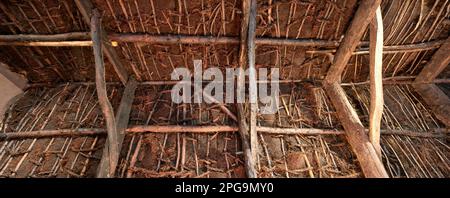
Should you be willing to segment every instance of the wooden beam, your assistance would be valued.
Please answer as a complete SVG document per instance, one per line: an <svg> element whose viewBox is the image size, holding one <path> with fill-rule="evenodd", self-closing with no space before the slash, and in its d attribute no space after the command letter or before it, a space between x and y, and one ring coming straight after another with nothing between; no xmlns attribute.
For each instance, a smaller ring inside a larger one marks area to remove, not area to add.
<svg viewBox="0 0 450 198"><path fill-rule="evenodd" d="M406 78L403 78L403 76L395 76L396 77L391 77L383 78L382 80L384 85L390 85L409 84L429 84L427 83L423 83L417 82L413 79L415 79L415 76L404 76ZM370 80L368 81L351 83L341 83L341 86L350 86L363 85L370 84ZM450 79L446 78L447 79L436 79L432 81L432 83L439 84L446 84L450 83Z"/></svg>
<svg viewBox="0 0 450 198"><path fill-rule="evenodd" d="M57 129L55 130L48 130L34 131L14 132L0 133L0 141L18 139L30 139L39 138L60 137L73 137L88 136L105 135L106 130L102 129Z"/></svg>
<svg viewBox="0 0 450 198"><path fill-rule="evenodd" d="M236 37L228 36L203 36L181 35L158 35L144 34L130 33L126 34L122 33L114 33L109 35L109 39L112 41L121 42L129 42L150 43L173 44L240 44L240 38ZM339 41L334 41L315 39L296 39L274 38L270 38L260 37L255 39L255 45L270 45L275 46L279 45L286 46L318 47L336 47L339 45Z"/></svg>
<svg viewBox="0 0 450 198"><path fill-rule="evenodd" d="M256 71L255 62L255 44L256 26L257 8L257 4L256 0L250 0L249 21L247 43L247 53L249 77L249 92L250 114L249 125L250 141L252 160L254 162L256 162L259 148L258 138L256 128L257 123L258 103L258 95Z"/></svg>
<svg viewBox="0 0 450 198"><path fill-rule="evenodd" d="M423 100L429 107L431 111L436 117L438 119L444 124L448 127L450 127L450 100L448 96L437 86L434 84L415 84L411 85L413 86L417 93L421 96Z"/></svg>
<svg viewBox="0 0 450 198"><path fill-rule="evenodd" d="M115 50L110 45L105 43L104 40L100 40L103 47L106 56L110 62L113 66L119 78L124 85L127 83L128 79L128 74L124 66L121 62ZM90 24L91 17L94 7L91 1L89 0L75 0L75 2L77 6L83 17L86 24ZM102 39L107 39L107 35L102 29L100 32Z"/></svg>
<svg viewBox="0 0 450 198"><path fill-rule="evenodd" d="M420 73L419 73L414 82L418 83L412 85L415 89L418 94L422 97L424 102L429 106L435 116L444 124L448 127L450 127L450 100L448 96L437 86L433 84L422 84L425 83L433 83L435 79L450 63L450 37L448 37L445 42L435 53L427 64Z"/></svg>
<svg viewBox="0 0 450 198"><path fill-rule="evenodd" d="M260 133L264 133L278 135L342 135L345 133L342 131L330 129L325 129L305 128L278 128L268 127L258 126L256 130Z"/></svg>
<svg viewBox="0 0 450 198"><path fill-rule="evenodd" d="M190 35L159 35L136 33L109 33L108 36L109 42L124 42L135 43L158 44L199 44L232 45L240 44L240 40L239 37L227 36L212 36ZM30 41L39 42L44 44L47 42L77 40L85 40L90 38L85 36L90 34L87 32L69 32L71 33L53 34L29 34L7 35L0 35L0 41L5 45L17 45L17 43L26 43L23 41ZM335 47L339 46L339 41L315 39L293 39L279 38L262 37L258 38L255 38L255 44L258 45L287 46L316 47Z"/></svg>
<svg viewBox="0 0 450 198"><path fill-rule="evenodd" d="M47 41L58 41L79 40L89 40L90 38L90 32L68 32L70 33L52 34L45 34L47 35L39 34L24 34L4 35L0 35L0 41L5 42L11 41L15 42L20 41L42 41L40 42Z"/></svg>
<svg viewBox="0 0 450 198"><path fill-rule="evenodd" d="M432 41L409 44L395 45L383 46L383 54L388 54L417 52L435 49L435 48L439 48L444 42L445 44L445 40L434 40ZM368 42L360 42L357 49L353 52L352 51L352 55L358 55L369 54L369 48L364 46L366 46ZM325 54L336 53L336 49L325 49L323 50L309 50L305 52L308 54Z"/></svg>
<svg viewBox="0 0 450 198"><path fill-rule="evenodd" d="M410 52L416 52L434 49L440 47L444 42L445 44L445 40L434 40L432 41L424 42L408 44L395 45L383 46L383 54L403 53ZM368 54L370 49L361 47L353 53L353 55L362 54Z"/></svg>
<svg viewBox="0 0 450 198"><path fill-rule="evenodd" d="M346 134L346 138L350 145L358 160L365 177L374 178L387 178L388 175L383 165L381 160L378 156L373 146L370 142L365 132L364 127L361 122L356 112L353 108L348 100L344 91L337 82L324 87L337 112L337 115L341 123L345 130Z"/></svg>
<svg viewBox="0 0 450 198"><path fill-rule="evenodd" d="M383 96L382 73L383 31L383 25L381 11L380 7L377 8L376 14L370 26L370 68L370 99L369 122L369 139L374 147L376 152L381 160L380 132L382 115L384 103Z"/></svg>
<svg viewBox="0 0 450 198"><path fill-rule="evenodd" d="M248 178L257 178L256 163L253 159L249 139L249 129L246 118L246 113L244 109L244 104L240 103L236 103L238 119L239 129L239 133L241 138L242 148L244 155L245 164L246 170L246 174ZM250 8L251 0L242 0L242 14L241 25L240 38L239 61L239 66L241 71L245 71L247 63L247 53L248 49L247 43L248 29L250 14ZM245 84L241 83L245 81L245 74L241 72L237 78L238 85L236 91L236 99L245 98Z"/></svg>
<svg viewBox="0 0 450 198"><path fill-rule="evenodd" d="M432 83L432 82L450 63L450 37L448 37L445 42L435 53L427 64L419 74L415 80L416 82L425 83Z"/></svg>
<svg viewBox="0 0 450 198"><path fill-rule="evenodd" d="M190 35L158 35L135 33L108 33L109 41L104 41L109 45L108 43L119 42L141 43L152 44L201 44L224 45L236 45L240 44L240 38L231 36L212 36ZM83 43L90 41L89 32L68 32L70 33L52 34L28 34L6 35L0 35L0 44L4 45L41 46L92 46L92 43ZM335 40L307 39L292 39L268 37L255 37L255 45L286 46L311 47L321 47L334 48L339 46L339 41ZM383 48L383 54L387 54L411 52L415 52L434 49L439 47L444 44L446 40L444 39L417 43L385 46ZM351 55L369 54L368 42L364 41L358 43L358 48ZM326 49L324 50L309 50L305 53L336 53L336 49ZM65 41L58 45L50 43L56 43L56 41Z"/></svg>
<svg viewBox="0 0 450 198"><path fill-rule="evenodd" d="M119 161L116 154L119 152L118 147L118 142L116 121L114 115L113 107L109 101L106 87L105 74L105 69L103 60L102 45L102 37L100 23L100 17L98 12L95 9L92 14L91 25L90 24L91 31L91 35L93 43L94 59L95 57L96 85L97 95L102 112L106 122L106 126L108 134L108 146L110 163L110 167L114 167L114 161Z"/></svg>
<svg viewBox="0 0 450 198"><path fill-rule="evenodd" d="M15 140L19 140L39 138L71 137L102 136L107 135L107 130L100 128L80 128L78 129L66 129L46 130L32 131L12 132L0 133L0 141ZM214 134L219 132L224 133L233 133L239 131L239 127L228 126L224 127L218 126L196 126L182 127L170 125L164 127L158 126L131 126L125 130L125 134L148 133L184 133L187 131L194 131L195 133L208 134ZM279 128L258 126L257 130L259 134L286 135L345 135L345 131L341 130L309 128ZM414 137L423 138L444 138L448 136L450 129L437 128L426 132L419 132L407 130L393 130L385 129L381 130L381 135L393 135Z"/></svg>
<svg viewBox="0 0 450 198"><path fill-rule="evenodd" d="M0 41L0 46L33 46L52 47L75 47L92 46L92 41L4 41Z"/></svg>
<svg viewBox="0 0 450 198"><path fill-rule="evenodd" d="M137 125L135 126L129 127L126 131L126 132L131 133L140 133L144 132L161 133L176 133L180 132L187 133L207 133L228 132L236 132L238 131L238 127L224 125L212 126L197 126L175 125L165 125L161 126L151 125Z"/></svg>
<svg viewBox="0 0 450 198"><path fill-rule="evenodd" d="M327 84L331 84L335 82L341 82L341 76L349 60L356 48L359 42L370 22L375 15L375 11L379 6L382 0L361 0L360 3L351 23L347 30L345 35L334 57L334 62L330 67L328 71L327 75L324 81L326 85Z"/></svg>
<svg viewBox="0 0 450 198"><path fill-rule="evenodd" d="M328 129L306 128L280 128L268 127L258 126L257 129L258 133L278 135L344 135L347 133L342 130ZM384 129L380 130L382 135L394 135L414 137L425 138L442 138L446 137L449 132L449 129L445 129L437 128L427 132L418 132L407 130L398 130ZM364 130L367 131L369 130Z"/></svg>
<svg viewBox="0 0 450 198"><path fill-rule="evenodd" d="M130 77L123 93L119 108L116 114L116 118L117 122L116 121L117 135L117 144L118 152L113 154L116 156L112 159L118 159L121 151L123 141L125 136L125 132L128 126L129 120L132 104L134 100L135 95L135 91L137 87L137 81L132 77ZM118 161L111 162L111 159L109 155L109 140L105 144L103 151L102 158L98 167L97 174L97 178L114 177L116 168Z"/></svg>
<svg viewBox="0 0 450 198"><path fill-rule="evenodd" d="M424 84L420 83L414 82L414 76L398 76L392 77L383 78L383 85L416 84ZM152 80L150 81L143 81L138 83L139 85L144 86L153 86L170 85L174 85L178 83L184 83L180 80ZM257 80L257 84L265 83L269 83L292 84L299 83L312 82L310 80L302 79L298 79L296 80L275 80L271 81L263 80ZM65 83L59 84L55 84L44 82L46 83L33 83L29 84L28 88L49 87L60 87L66 85ZM370 81L363 81L365 82L345 83L340 83L341 86L350 86L363 85L370 84ZM450 79L436 79L432 81L432 83L441 84L450 84ZM96 82L81 82L71 82L72 85L94 85ZM117 86L122 84L120 82L107 82L107 85ZM203 83L215 83L212 81L203 80ZM323 83L319 80L313 82L318 84ZM246 81L244 82L247 84L250 82ZM228 83L225 80L224 83ZM193 82L190 83L193 84Z"/></svg>

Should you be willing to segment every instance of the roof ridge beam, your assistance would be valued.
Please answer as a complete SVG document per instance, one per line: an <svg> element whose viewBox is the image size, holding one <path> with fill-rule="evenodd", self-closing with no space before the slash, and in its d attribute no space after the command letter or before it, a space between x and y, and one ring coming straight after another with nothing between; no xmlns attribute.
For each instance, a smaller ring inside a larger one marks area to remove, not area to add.
<svg viewBox="0 0 450 198"><path fill-rule="evenodd" d="M333 63L329 69L324 81L327 84L331 84L335 82L341 82L341 76L348 62L359 43L361 39L369 24L372 20L375 15L376 9L381 5L381 0L361 0L360 3L351 23L334 57Z"/></svg>

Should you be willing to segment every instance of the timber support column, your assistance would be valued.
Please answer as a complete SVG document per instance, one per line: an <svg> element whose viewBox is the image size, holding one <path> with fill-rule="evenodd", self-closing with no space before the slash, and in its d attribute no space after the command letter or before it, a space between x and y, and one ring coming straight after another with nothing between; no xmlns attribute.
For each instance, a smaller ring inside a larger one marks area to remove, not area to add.
<svg viewBox="0 0 450 198"><path fill-rule="evenodd" d="M365 132L365 130L356 112L349 102L345 92L340 85L341 80L341 76L348 62L360 41L369 24L373 21L375 14L381 3L381 0L362 0L347 30L343 40L335 54L333 63L330 67L324 81L323 85L326 92L335 107L337 115L345 130L347 140L358 159L360 165L365 177L376 178L387 178L388 176L382 162L369 138Z"/></svg>

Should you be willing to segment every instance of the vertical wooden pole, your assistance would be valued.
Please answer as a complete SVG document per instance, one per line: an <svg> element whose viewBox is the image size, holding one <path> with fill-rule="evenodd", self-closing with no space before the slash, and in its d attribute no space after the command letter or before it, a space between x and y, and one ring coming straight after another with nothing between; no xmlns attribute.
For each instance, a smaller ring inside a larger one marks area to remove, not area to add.
<svg viewBox="0 0 450 198"><path fill-rule="evenodd" d="M370 25L370 44L369 48L370 56L370 102L369 125L369 140L373 145L377 154L381 158L380 133L381 122L384 102L383 97L382 72L382 63L383 41L383 25L381 11L380 6L376 11L375 17Z"/></svg>
<svg viewBox="0 0 450 198"><path fill-rule="evenodd" d="M245 162L246 172L248 178L256 178L257 176L255 161L253 161L252 153L250 144L249 139L249 128L247 124L246 115L243 104L237 101L236 105L238 114L239 132L241 139ZM249 23L250 13L250 8L251 0L242 0L242 18L241 22L240 43L239 60L239 64L241 71L245 70L247 62L247 58L246 56L248 51L247 46L247 40ZM237 84L236 95L238 99L245 98L245 75L242 71L237 78Z"/></svg>
<svg viewBox="0 0 450 198"><path fill-rule="evenodd" d="M135 91L137 87L137 81L131 75L127 83L124 91L122 97L116 116L117 138L118 152L112 154L116 157L111 158L109 154L109 141L105 142L105 145L103 151L102 158L98 166L97 175L98 178L112 177L115 175L115 171L118 163L118 161L114 161L110 159L119 159L123 141L124 139L126 130L128 126L130 114L135 95Z"/></svg>
<svg viewBox="0 0 450 198"><path fill-rule="evenodd" d="M252 156L252 161L255 162L257 161L258 149L258 141L256 128L257 122L258 101L257 97L258 95L257 90L257 81L255 63L255 42L256 24L257 8L257 4L256 0L251 0L250 6L250 10L249 25L247 43L248 47L249 83L249 90L250 112L250 140Z"/></svg>
<svg viewBox="0 0 450 198"><path fill-rule="evenodd" d="M106 87L105 74L105 70L103 57L102 50L102 38L100 18L99 14L97 10L93 10L92 15L90 26L91 30L91 35L93 43L93 49L95 60L95 66L96 86L97 94L100 106L104 117L106 122L106 126L108 134L108 146L110 163L110 167L113 167L113 161L118 161L117 152L118 154L118 144L116 123L114 115L113 107L109 101Z"/></svg>

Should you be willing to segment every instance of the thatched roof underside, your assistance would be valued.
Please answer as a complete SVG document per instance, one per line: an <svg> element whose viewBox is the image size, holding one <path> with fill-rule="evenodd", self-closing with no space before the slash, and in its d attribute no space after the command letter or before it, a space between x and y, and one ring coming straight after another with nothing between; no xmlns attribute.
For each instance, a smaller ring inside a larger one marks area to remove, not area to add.
<svg viewBox="0 0 450 198"><path fill-rule="evenodd" d="M102 23L106 31L118 33L134 33L227 36L239 36L241 1L197 0L199 1L133 0L131 1L94 1L95 7L99 9L103 17ZM307 2L282 0L269 4L270 1L258 1L257 36L285 38L309 38L331 40L340 40L357 6L354 0L346 0L338 3L331 0L322 0ZM168 80L173 67L185 66L193 68L192 59L203 59L206 66L225 67L237 67L239 49L237 45L163 45L128 43L123 43L116 49L125 65L127 70L142 80ZM0 46L1 60L7 63L16 71L25 75L33 82L93 81L94 62L91 47L52 48L46 47L10 47ZM445 39L449 34L448 9L448 1L415 1L382 1L382 7L385 39L383 45L400 45ZM89 26L83 22L81 15L72 1L39 0L22 2L10 1L1 1L2 7L0 11L0 34L50 34L70 32L89 31ZM283 79L322 79L331 63L326 54L317 51L328 50L302 47L259 46L256 51L257 67L280 67ZM420 72L423 66L436 49L431 49L417 52L396 53L385 55L383 76L413 76ZM353 55L349 62L344 77L344 81L354 82L367 80L368 67L363 67L367 64L368 55ZM107 65L107 81L118 81L111 67ZM368 41L368 33L363 40Z"/></svg>
<svg viewBox="0 0 450 198"><path fill-rule="evenodd" d="M93 82L95 78L94 58L91 47L46 47L0 46L0 61L9 65L12 70L25 76L31 84L51 84L51 88L39 86L31 88L10 108L0 126L0 132L16 132L60 129L105 128L105 121L98 103L94 85L74 82ZM184 133L174 134L155 133L151 134L127 134L123 144L116 173L116 177L246 177L240 137L237 133L220 133L204 135ZM239 37L241 21L241 1L209 0L178 1L174 0L119 0L107 1L93 0L94 5L101 12L103 28L109 33L145 33L157 35L198 35ZM270 116L257 115L260 126L343 130L332 104L320 84L332 63L328 55L338 47L295 47L258 45L256 52L256 67L280 67L281 78L307 81L283 87L278 114ZM355 155L343 135L277 135L259 134L258 139L261 151L258 156L257 169L259 177L364 177ZM105 140L104 136L97 136L0 141L0 177L95 177ZM358 5L357 0L315 0L311 1L283 0L258 0L257 37L320 39L341 41ZM138 81L169 80L173 68L183 66L193 69L193 59L202 59L205 67L239 67L239 45L216 45L120 43L115 49L129 74L135 75ZM413 44L447 39L450 33L450 0L383 0L381 6L383 17L385 46ZM381 136L382 161L390 177L450 177L450 148L446 137L417 137L385 134ZM88 32L89 28L73 1L39 0L23 1L9 0L0 2L0 34L51 34L71 32ZM238 125L213 104L173 104L170 99L170 86L141 86L137 89L130 116L130 125ZM384 90L385 102L381 130L406 130L425 133L446 128L410 85L385 85ZM438 48L432 48L416 51L383 54L383 77L416 77ZM346 86L344 89L364 126L368 128L369 84ZM368 81L369 67L369 53L352 55L343 75L343 83ZM116 111L124 88L117 85L108 85L109 98ZM119 78L106 58L106 81L118 82ZM450 76L448 66L437 79L444 79ZM450 96L448 85L440 85L445 93ZM369 41L369 35L367 30L361 41ZM226 104L232 112L236 113L233 104Z"/></svg>
<svg viewBox="0 0 450 198"><path fill-rule="evenodd" d="M117 177L245 177L243 158L238 134L218 133L209 135L191 134L135 134L126 135L123 145ZM258 136L262 149L258 163L259 177L363 177L356 158L342 135L264 135ZM0 173L2 177L94 177L105 140L104 136L90 136L92 137L50 138L5 141L0 143ZM57 129L102 128L105 124L95 96L95 88L91 86L74 86L68 85L57 88L40 88L32 89L9 110L7 119L2 126L4 131L28 131ZM396 135L382 135L383 162L390 177L450 177L449 163L450 149L443 138L427 138ZM137 91L130 118L130 125L166 125L183 124L190 125L212 125L235 124L216 107L207 104L187 106L174 104L170 100L170 92L164 92L167 88L157 88L141 87ZM297 89L295 94L284 93L280 99L285 101L287 108L281 107L277 114L267 117L258 117L262 126L342 129L331 104L324 94L323 90L307 85ZM423 103L412 95L408 86L386 86L385 91L389 93L385 100L396 100L407 96L411 103L388 103L386 108L389 113L383 116L382 129L407 129L424 133L444 127L424 107ZM368 87L358 87L345 90L353 101L362 101L353 106L367 106L367 100L359 99ZM120 100L121 88L110 87L110 99L116 110ZM366 108L362 107L359 115L361 120L367 120ZM177 144L184 145L185 154L178 153ZM185 159L183 166L181 160L183 155Z"/></svg>

